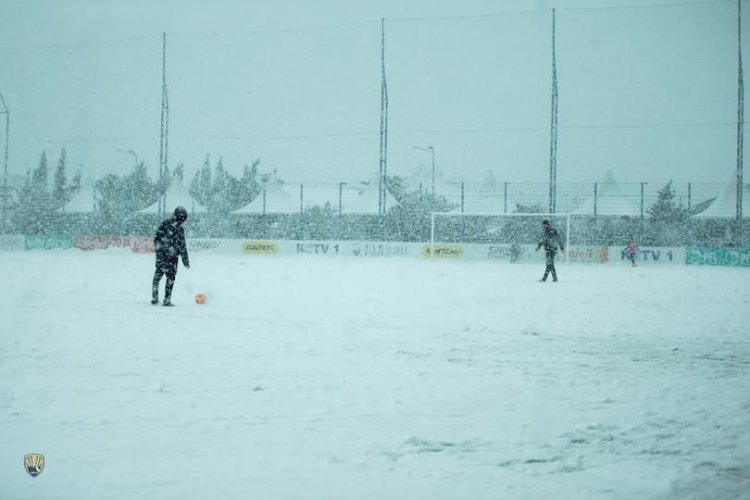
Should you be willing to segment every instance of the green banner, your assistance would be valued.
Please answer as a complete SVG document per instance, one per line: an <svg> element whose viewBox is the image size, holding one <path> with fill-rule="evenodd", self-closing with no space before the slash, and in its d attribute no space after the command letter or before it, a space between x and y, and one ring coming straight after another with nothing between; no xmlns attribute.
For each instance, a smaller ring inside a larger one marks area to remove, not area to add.
<svg viewBox="0 0 750 500"><path fill-rule="evenodd" d="M59 236L26 236L25 241L25 249L28 250L44 249L42 250L57 249L69 249L73 247L73 241L71 237Z"/></svg>
<svg viewBox="0 0 750 500"><path fill-rule="evenodd" d="M687 248L687 265L712 265L738 267L750 267L750 248Z"/></svg>

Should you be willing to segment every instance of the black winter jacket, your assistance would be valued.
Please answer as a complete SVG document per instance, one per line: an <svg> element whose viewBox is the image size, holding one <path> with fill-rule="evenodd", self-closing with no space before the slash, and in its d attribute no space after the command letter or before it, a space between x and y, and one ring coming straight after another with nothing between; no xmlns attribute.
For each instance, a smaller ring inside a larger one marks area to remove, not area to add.
<svg viewBox="0 0 750 500"><path fill-rule="evenodd" d="M542 240L538 243L537 250L544 246L545 252L556 253L558 246L561 251L564 251L564 244L561 237L556 229L552 227L548 229L544 230Z"/></svg>
<svg viewBox="0 0 750 500"><path fill-rule="evenodd" d="M157 231L154 240L154 244L157 262L176 263L181 255L183 264L189 267L189 261L183 227L172 217L162 222Z"/></svg>

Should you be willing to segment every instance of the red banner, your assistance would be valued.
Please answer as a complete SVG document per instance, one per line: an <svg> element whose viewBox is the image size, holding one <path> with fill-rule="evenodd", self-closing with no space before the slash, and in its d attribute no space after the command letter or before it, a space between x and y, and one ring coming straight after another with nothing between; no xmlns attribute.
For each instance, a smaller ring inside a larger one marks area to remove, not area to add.
<svg viewBox="0 0 750 500"><path fill-rule="evenodd" d="M140 253L154 253L153 237L122 237L100 236L80 236L73 239L73 247L86 251L113 248L130 248L133 252Z"/></svg>

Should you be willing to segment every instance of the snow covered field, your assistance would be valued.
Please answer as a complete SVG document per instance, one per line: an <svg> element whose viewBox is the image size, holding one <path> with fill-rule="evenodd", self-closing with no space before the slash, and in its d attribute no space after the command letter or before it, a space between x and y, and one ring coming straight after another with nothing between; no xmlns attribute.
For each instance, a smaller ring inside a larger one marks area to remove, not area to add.
<svg viewBox="0 0 750 500"><path fill-rule="evenodd" d="M1 499L155 499L218 498L293 499L750 498L750 269L671 266L559 265L560 283L537 283L544 266L473 262L227 256L193 253L191 270L179 270L172 309L148 304L154 257L121 250L88 251L4 252L0 261L0 490ZM44 453L47 468L32 479L22 465L26 453ZM208 304L199 306L191 300L197 291L207 294Z"/></svg>

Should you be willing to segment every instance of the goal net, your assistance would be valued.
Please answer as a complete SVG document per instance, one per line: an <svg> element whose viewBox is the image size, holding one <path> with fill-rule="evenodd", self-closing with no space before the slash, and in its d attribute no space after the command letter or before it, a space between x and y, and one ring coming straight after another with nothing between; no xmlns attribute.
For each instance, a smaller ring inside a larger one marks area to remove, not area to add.
<svg viewBox="0 0 750 500"><path fill-rule="evenodd" d="M435 244L458 243L472 243L513 244L517 245L530 244L536 245L543 239L542 222L546 219L558 231L566 249L569 248L571 232L571 213L515 213L459 212L432 212L430 224L430 255L434 255ZM565 252L565 262L569 259Z"/></svg>

